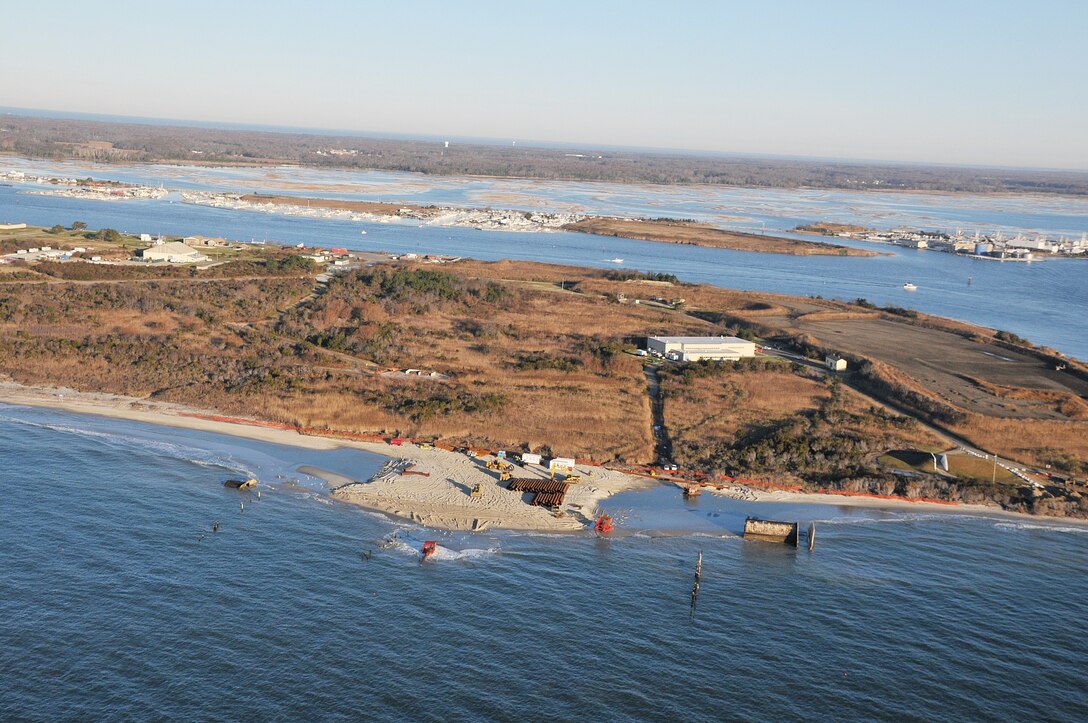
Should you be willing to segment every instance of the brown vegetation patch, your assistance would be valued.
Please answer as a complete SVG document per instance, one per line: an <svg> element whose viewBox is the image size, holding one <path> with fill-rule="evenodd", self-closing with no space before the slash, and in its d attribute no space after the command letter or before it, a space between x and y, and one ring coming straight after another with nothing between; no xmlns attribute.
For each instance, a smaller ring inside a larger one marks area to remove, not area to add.
<svg viewBox="0 0 1088 723"><path fill-rule="evenodd" d="M563 226L564 230L607 236L629 238L668 243L696 245L735 250L798 255L876 256L876 252L837 245L725 230L707 224L685 221L604 218L596 217Z"/></svg>
<svg viewBox="0 0 1088 723"><path fill-rule="evenodd" d="M661 383L665 396L664 413L678 463L685 466L780 482L788 480L827 484L852 477L881 474L874 460L891 446L929 446L940 443L912 420L877 409L851 390L813 374L808 368L773 360L750 360L733 363L697 363L664 368Z"/></svg>
<svg viewBox="0 0 1088 723"><path fill-rule="evenodd" d="M867 232L872 230L867 227L858 225L828 222L819 222L797 226L794 230L801 233L813 233L831 236L835 236L844 233L854 234Z"/></svg>
<svg viewBox="0 0 1088 723"><path fill-rule="evenodd" d="M336 210L344 210L378 215L397 216L400 210L406 208L415 212L426 212L426 207L409 204L386 203L365 201L355 201L319 198L262 194L248 194L242 196L241 200L252 203L265 204L306 206Z"/></svg>
<svg viewBox="0 0 1088 723"><path fill-rule="evenodd" d="M1067 392L1045 389L1031 388L995 384L964 374L965 379L991 394L999 398L1035 402L1043 402L1050 405L1061 414L1072 419L1083 420L1088 418L1088 404L1081 398L1071 393Z"/></svg>
<svg viewBox="0 0 1088 723"><path fill-rule="evenodd" d="M1029 423L1023 420L988 417L971 413L962 424L953 426L952 430L986 449L993 450L1005 457L1043 466L1053 463L1056 456L1065 455L1081 461L1088 460L1088 424L1083 421L1033 420Z"/></svg>
<svg viewBox="0 0 1088 723"><path fill-rule="evenodd" d="M0 371L25 384L52 384L161 399L237 415L337 431L436 438L471 446L528 450L631 463L650 462L655 450L643 362L629 352L647 335L769 334L819 359L824 350L855 352L843 384L827 381L819 371L786 361L760 358L726 365L664 365L662 375L666 417L678 462L691 468L891 494L888 489L961 500L951 481L893 481L874 461L884 450L940 447L924 429L871 403L844 386L848 383L1008 456L1078 471L1088 457L1086 422L1067 419L1083 413L1070 374L1049 370L1039 358L885 318L840 318L856 307L826 300L732 291L652 278L613 278L605 271L520 262L465 261L445 266L387 262L338 275L316 295L309 273L218 278L102 279L5 284L0 300ZM1010 418L981 414L949 395L939 381L949 378ZM387 368L433 370L449 377L424 384L380 375ZM620 297L684 299L683 305L622 303ZM224 265L219 274L253 267Z"/></svg>

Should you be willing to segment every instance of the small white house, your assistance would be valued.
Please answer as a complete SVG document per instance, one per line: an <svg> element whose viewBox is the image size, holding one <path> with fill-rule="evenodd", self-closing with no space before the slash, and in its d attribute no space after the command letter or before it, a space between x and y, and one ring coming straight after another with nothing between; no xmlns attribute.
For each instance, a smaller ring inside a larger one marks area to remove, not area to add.
<svg viewBox="0 0 1088 723"><path fill-rule="evenodd" d="M520 455L521 459L524 464L541 464L542 459L541 455L533 453L524 453Z"/></svg>
<svg viewBox="0 0 1088 723"><path fill-rule="evenodd" d="M825 356L825 364L830 371L845 371L847 368L847 361L839 356L833 355Z"/></svg>

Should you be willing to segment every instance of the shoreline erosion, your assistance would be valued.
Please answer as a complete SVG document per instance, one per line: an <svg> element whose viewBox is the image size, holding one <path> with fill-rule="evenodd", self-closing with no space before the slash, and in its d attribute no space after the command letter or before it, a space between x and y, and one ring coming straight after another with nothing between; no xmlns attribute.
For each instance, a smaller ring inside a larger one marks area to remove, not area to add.
<svg viewBox="0 0 1088 723"><path fill-rule="evenodd" d="M526 505L521 494L502 488L479 459L446 450L406 443L395 448L387 443L309 435L269 425L216 420L213 414L176 404L153 402L114 394L81 392L65 388L32 387L0 380L0 404L46 408L237 437L319 451L355 449L388 458L386 464L368 480L360 480L311 465L302 465L297 471L326 481L331 497L360 508L435 529L479 532L499 529L571 534L590 530L599 505L614 494L653 488L668 480L655 479L603 467L579 465L584 481L571 486L561 518L543 508ZM842 507L994 516L1009 519L1087 523L1077 520L1012 512L991 506L858 496L767 490L743 486L743 495L711 493L749 502L834 505ZM519 476L548 477L545 468L518 470ZM468 494L475 483L481 483L482 496L475 498Z"/></svg>

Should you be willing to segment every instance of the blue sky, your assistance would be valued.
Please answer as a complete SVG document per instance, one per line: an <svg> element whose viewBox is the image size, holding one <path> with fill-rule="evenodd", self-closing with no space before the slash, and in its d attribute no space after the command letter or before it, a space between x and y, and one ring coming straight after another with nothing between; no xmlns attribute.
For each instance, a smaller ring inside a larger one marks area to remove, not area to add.
<svg viewBox="0 0 1088 723"><path fill-rule="evenodd" d="M458 137L480 137L803 156L1088 169L1088 2L572 2L255 2L80 2L9 3L3 14L8 36L0 78L0 106L151 117Z"/></svg>

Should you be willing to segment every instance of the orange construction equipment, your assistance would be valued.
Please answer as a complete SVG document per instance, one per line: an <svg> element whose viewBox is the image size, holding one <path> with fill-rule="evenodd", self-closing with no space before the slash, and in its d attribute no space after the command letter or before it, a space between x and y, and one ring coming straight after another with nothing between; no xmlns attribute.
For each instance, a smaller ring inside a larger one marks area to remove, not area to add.
<svg viewBox="0 0 1088 723"><path fill-rule="evenodd" d="M610 533L614 530L614 525L613 518L606 514L602 514L597 519L594 525L595 532L599 535L602 535Z"/></svg>
<svg viewBox="0 0 1088 723"><path fill-rule="evenodd" d="M425 541L422 546L421 551L421 564L437 551L437 541Z"/></svg>

